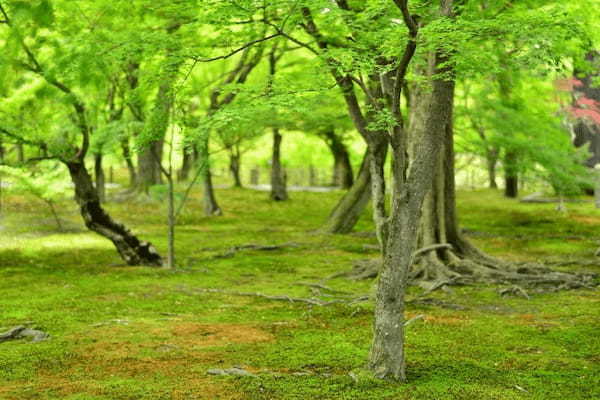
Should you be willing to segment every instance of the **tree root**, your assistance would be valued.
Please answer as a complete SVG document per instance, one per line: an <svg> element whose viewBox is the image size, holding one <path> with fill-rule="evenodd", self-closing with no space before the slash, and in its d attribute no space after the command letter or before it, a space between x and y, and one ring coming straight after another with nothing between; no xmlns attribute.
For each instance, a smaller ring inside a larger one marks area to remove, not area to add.
<svg viewBox="0 0 600 400"><path fill-rule="evenodd" d="M422 287L425 291L422 295L426 295L445 286L460 285L467 285L476 283L505 284L513 285L508 289L504 289L503 295L514 294L529 298L529 294L520 286L532 288L534 292L544 292L582 288L592 288L598 285L595 279L597 275L592 273L571 273L555 271L540 263L508 263L486 255L471 246L459 253L450 244L437 244L417 250L413 256L413 266L410 273L410 283ZM336 278L343 277L353 280L373 279L378 275L381 264L380 259L359 260L350 271L344 271L325 278L321 283ZM557 265L575 264L569 260ZM598 265L598 260L585 265Z"/></svg>
<svg viewBox="0 0 600 400"><path fill-rule="evenodd" d="M21 325L12 328L5 332L0 334L0 343L6 341L11 340L15 340L25 338L31 338L31 342L35 343L46 340L50 337L48 334L42 331L28 328L25 326Z"/></svg>
<svg viewBox="0 0 600 400"><path fill-rule="evenodd" d="M211 259L215 259L230 258L234 257L238 252L245 251L273 251L282 249L287 248L296 248L300 246L298 243L291 242L289 243L285 243L281 245L266 245L250 244L240 245L234 246L222 253L217 254L211 257ZM201 251L214 251L218 249L212 248L202 248Z"/></svg>

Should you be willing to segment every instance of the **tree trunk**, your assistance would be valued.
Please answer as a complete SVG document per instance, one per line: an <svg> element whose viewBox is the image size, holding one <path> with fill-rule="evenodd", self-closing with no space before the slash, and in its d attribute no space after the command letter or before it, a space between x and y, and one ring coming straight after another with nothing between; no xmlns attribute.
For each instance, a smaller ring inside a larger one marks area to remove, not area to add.
<svg viewBox="0 0 600 400"><path fill-rule="evenodd" d="M349 153L343 141L337 136L333 130L327 130L324 134L328 146L334 158L333 173L332 185L346 189L352 187L354 179Z"/></svg>
<svg viewBox="0 0 600 400"><path fill-rule="evenodd" d="M222 216L222 210L216 200L212 180L209 155L209 137L207 135L202 144L201 151L204 163L202 172L203 180L203 209L206 216Z"/></svg>
<svg viewBox="0 0 600 400"><path fill-rule="evenodd" d="M229 154L230 163L229 164L229 169L231 173L232 177L234 181L234 187L241 188L242 184L240 171L241 167L241 155L238 148L237 150L234 145L234 148L231 148Z"/></svg>
<svg viewBox="0 0 600 400"><path fill-rule="evenodd" d="M94 161L95 185L98 196L100 203L104 203L105 201L106 195L105 176L103 168L103 155L100 153L96 153L94 156Z"/></svg>
<svg viewBox="0 0 600 400"><path fill-rule="evenodd" d="M328 219L322 228L322 231L328 233L337 233L341 234L348 233L353 229L368 203L371 195L370 164L370 160L367 152L364 157L356 180L348 191L344 195L329 215Z"/></svg>
<svg viewBox="0 0 600 400"><path fill-rule="evenodd" d="M504 159L505 185L505 196L510 198L514 198L518 197L518 179L517 158L517 154L513 151L508 150L506 153Z"/></svg>
<svg viewBox="0 0 600 400"><path fill-rule="evenodd" d="M137 183L139 191L148 194L148 191L151 186L161 184L161 174L159 162L162 160L163 144L164 140L160 139L152 143L138 153L138 164Z"/></svg>
<svg viewBox="0 0 600 400"><path fill-rule="evenodd" d="M18 143L17 145L16 143L17 156L17 160L19 164L21 164L25 162L24 146L22 143Z"/></svg>
<svg viewBox="0 0 600 400"><path fill-rule="evenodd" d="M75 188L75 198L80 207L80 211L86 226L91 230L112 241L121 256L126 263L130 265L143 265L158 266L162 265L162 259L153 246L148 242L141 241L134 235L123 225L116 222L105 212L100 203L97 192L93 185L92 180L83 162L83 161L66 162Z"/></svg>
<svg viewBox="0 0 600 400"><path fill-rule="evenodd" d="M130 147L129 142L129 138L125 138L121 140L121 146L123 157L126 163L129 175L129 185L132 189L136 186L137 176L136 170L132 159Z"/></svg>
<svg viewBox="0 0 600 400"><path fill-rule="evenodd" d="M488 175L488 183L490 189L497 189L498 187L496 180L496 168L498 160L498 148L493 148L486 151L486 160Z"/></svg>
<svg viewBox="0 0 600 400"><path fill-rule="evenodd" d="M414 159L407 172L406 156L408 151L402 136L403 130L397 130L392 137L393 161L393 196L391 213L388 219L382 220L381 215L375 215L382 247L383 263L377 288L375 309L374 334L369 363L370 368L378 378L405 381L404 334L404 302L405 292L409 279L409 273L417 243L417 235L423 202L437 176L436 165L444 138L447 126L451 121L454 82L435 78L432 82L432 89L430 98L426 105L426 116L421 132L412 132L412 139L419 141L415 146ZM371 175L380 174L372 179L382 181L381 162L372 162ZM446 58L436 54L432 71L438 73ZM381 196L375 197L376 191L382 191L374 185L373 189L374 197L373 202L382 201Z"/></svg>
<svg viewBox="0 0 600 400"><path fill-rule="evenodd" d="M198 151L195 145L190 148L184 148L183 153L182 165L179 171L178 176L178 181L182 182L188 180L190 171L195 164L198 160L199 154L198 156Z"/></svg>
<svg viewBox="0 0 600 400"><path fill-rule="evenodd" d="M281 164L281 148L282 136L276 127L273 131L273 147L272 154L271 177L271 192L270 196L273 201L284 201L288 199L285 174Z"/></svg>

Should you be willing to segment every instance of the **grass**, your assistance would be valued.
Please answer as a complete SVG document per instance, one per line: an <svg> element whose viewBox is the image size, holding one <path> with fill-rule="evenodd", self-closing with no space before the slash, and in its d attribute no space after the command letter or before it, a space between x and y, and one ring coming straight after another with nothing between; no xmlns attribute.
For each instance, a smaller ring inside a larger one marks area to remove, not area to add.
<svg viewBox="0 0 600 400"><path fill-rule="evenodd" d="M226 216L204 219L198 198L193 198L177 229L177 271L123 266L110 242L83 229L75 205L66 201L59 208L69 230L57 233L49 212L33 199L17 196L6 198L0 232L0 328L28 323L51 334L52 339L45 342L9 341L0 344L0 399L463 399L600 399L600 342L598 338L600 296L597 291L583 290L535 295L531 300L500 297L492 286L459 287L433 296L465 307L461 310L409 305L407 315L425 314L425 320L411 325L407 330L408 384L400 385L372 380L364 370L371 338L372 304L319 307L214 293L190 294L189 288L216 288L310 297L309 288L295 283L312 282L349 267L354 260L377 256L363 245L376 243L370 235L323 235L315 232L341 193L293 193L289 203L271 203L263 192L227 189L216 191ZM568 214L557 213L552 204L523 204L501 198L498 193L486 190L459 193L460 220L472 241L490 254L514 260L533 260L572 256L590 259L596 249L600 213L591 203L569 204ZM111 213L165 253L164 201L157 199L106 205ZM300 243L274 252L246 251L229 258L212 258L235 245L251 243L266 244ZM207 369L240 366L257 374L258 378L207 376ZM372 291L372 282L353 282L337 278L329 284L336 289L359 293ZM373 230L367 213L357 226L358 232ZM576 265L562 268L581 271Z"/></svg>

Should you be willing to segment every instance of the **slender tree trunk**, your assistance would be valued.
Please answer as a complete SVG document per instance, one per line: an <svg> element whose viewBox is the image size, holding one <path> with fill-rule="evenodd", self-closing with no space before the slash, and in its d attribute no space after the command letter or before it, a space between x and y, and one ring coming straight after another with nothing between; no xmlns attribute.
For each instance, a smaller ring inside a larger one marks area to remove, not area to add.
<svg viewBox="0 0 600 400"><path fill-rule="evenodd" d="M222 210L216 200L212 181L212 177L209 154L209 137L207 135L203 142L201 151L204 162L202 173L203 177L203 208L205 216L222 216Z"/></svg>
<svg viewBox="0 0 600 400"><path fill-rule="evenodd" d="M281 148L282 136L276 127L273 131L273 144L271 170L271 192L270 196L273 201L284 201L288 199L285 174L282 167L281 160Z"/></svg>
<svg viewBox="0 0 600 400"><path fill-rule="evenodd" d="M129 185L132 189L136 186L137 176L136 170L132 159L130 147L129 142L129 138L125 138L121 140L121 146L123 157L126 163L128 171L129 177Z"/></svg>
<svg viewBox="0 0 600 400"><path fill-rule="evenodd" d="M489 189L497 189L498 187L496 180L496 168L498 160L498 148L492 148L487 150L486 155L486 160L488 175Z"/></svg>
<svg viewBox="0 0 600 400"><path fill-rule="evenodd" d="M240 170L241 168L241 155L238 148L231 148L229 154L229 158L230 162L229 165L229 169L233 179L234 183L234 187L240 188L243 186L242 183Z"/></svg>
<svg viewBox="0 0 600 400"><path fill-rule="evenodd" d="M18 143L17 145L16 143L17 156L17 160L19 164L21 164L25 162L24 147L24 145L20 143Z"/></svg>
<svg viewBox="0 0 600 400"><path fill-rule="evenodd" d="M105 176L103 168L103 155L100 153L96 153L94 156L94 161L95 185L98 196L100 203L105 203L106 193Z"/></svg>
<svg viewBox="0 0 600 400"><path fill-rule="evenodd" d="M518 183L517 154L513 151L507 151L504 158L505 185L505 196L510 198L514 198L518 197Z"/></svg>
<svg viewBox="0 0 600 400"><path fill-rule="evenodd" d="M175 200L174 193L175 191L173 179L173 170L170 166L169 171L167 176L168 192L168 241L167 268L171 269L175 268Z"/></svg>
<svg viewBox="0 0 600 400"><path fill-rule="evenodd" d="M69 169L70 175L75 187L75 198L80 207L80 211L86 226L91 230L112 241L121 256L126 263L130 265L143 265L158 266L162 265L162 259L153 246L148 242L141 241L128 229L123 225L114 221L105 211L102 207L99 200L98 195L91 178L83 162L74 161L65 163Z"/></svg>
<svg viewBox="0 0 600 400"><path fill-rule="evenodd" d="M328 146L334 158L333 173L332 185L340 187L344 189L349 189L353 184L354 178L348 150L342 140L337 136L333 130L327 130L324 134Z"/></svg>

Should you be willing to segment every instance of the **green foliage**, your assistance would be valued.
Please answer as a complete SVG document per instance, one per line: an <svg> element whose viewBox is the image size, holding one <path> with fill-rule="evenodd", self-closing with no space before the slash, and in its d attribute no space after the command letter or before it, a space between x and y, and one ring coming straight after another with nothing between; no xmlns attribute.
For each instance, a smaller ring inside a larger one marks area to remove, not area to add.
<svg viewBox="0 0 600 400"><path fill-rule="evenodd" d="M0 172L9 183L9 193L24 194L30 194L48 204L58 202L66 198L67 192L71 189L69 183L68 179L63 169L58 166L56 162L52 161L47 161L36 164L35 168L17 167L11 167L4 165L0 165Z"/></svg>

